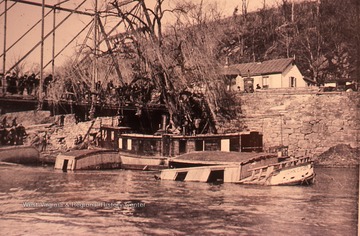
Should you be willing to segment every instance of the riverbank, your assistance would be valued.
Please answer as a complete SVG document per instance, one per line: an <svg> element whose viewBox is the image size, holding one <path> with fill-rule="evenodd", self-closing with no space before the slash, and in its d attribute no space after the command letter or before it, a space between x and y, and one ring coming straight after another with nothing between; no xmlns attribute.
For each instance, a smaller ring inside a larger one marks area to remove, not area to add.
<svg viewBox="0 0 360 236"><path fill-rule="evenodd" d="M27 136L25 140L25 144L37 148L40 152L40 159L43 164L54 165L57 154L68 152L72 150L83 148L91 148L92 144L92 137L89 137L89 133L93 134L99 131L101 125L114 125L115 118L111 117L107 117L97 118L94 122L90 121L76 123L74 115L70 114L63 117L63 122L60 122L60 116L51 116L50 112L42 111L33 111L27 112L10 113L0 116L0 119L3 119L5 115L10 123L16 116L18 124L22 124L26 127ZM351 147L350 144L339 144L332 147L320 154L313 157L316 166L329 167L353 167L359 165L360 149ZM86 135L85 142L87 144L80 147L76 142L80 135L83 139ZM41 151L43 147L43 139L45 132L47 137L46 146L45 150ZM219 161L223 161L222 155L219 155Z"/></svg>

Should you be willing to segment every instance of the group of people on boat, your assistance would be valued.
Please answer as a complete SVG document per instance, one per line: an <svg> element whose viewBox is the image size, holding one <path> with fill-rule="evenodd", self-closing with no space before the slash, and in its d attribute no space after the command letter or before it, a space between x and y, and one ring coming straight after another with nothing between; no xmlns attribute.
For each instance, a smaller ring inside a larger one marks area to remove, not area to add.
<svg viewBox="0 0 360 236"><path fill-rule="evenodd" d="M203 122L201 118L195 117L193 118L188 115L184 116L179 123L180 125L177 126L174 121L172 115L170 115L169 123L168 124L165 128L165 132L170 134L181 135L187 135L185 136L200 134L202 133L200 129L203 125Z"/></svg>
<svg viewBox="0 0 360 236"><path fill-rule="evenodd" d="M21 145L24 143L24 139L27 135L25 127L21 124L17 124L16 117L12 120L12 124L11 125L7 123L7 117L5 116L2 120L1 124L0 125L0 145Z"/></svg>

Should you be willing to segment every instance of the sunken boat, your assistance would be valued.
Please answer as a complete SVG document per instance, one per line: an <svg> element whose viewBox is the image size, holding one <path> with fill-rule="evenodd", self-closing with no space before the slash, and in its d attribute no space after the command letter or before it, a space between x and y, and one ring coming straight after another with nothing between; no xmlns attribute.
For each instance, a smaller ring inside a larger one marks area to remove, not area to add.
<svg viewBox="0 0 360 236"><path fill-rule="evenodd" d="M180 156L169 161L170 165L173 163L187 165L192 167L173 168L161 171L160 179L164 180L168 180L192 182L220 182L242 184L267 185L271 186L290 185L309 185L314 182L315 174L313 161L308 157L293 158L285 155L281 152L277 154L267 153L257 153L205 152L200 153L191 153Z"/></svg>
<svg viewBox="0 0 360 236"><path fill-rule="evenodd" d="M17 145L15 146L2 146L0 149L0 162L4 162L11 163L29 165L39 165L43 163L43 161L40 157L40 153L39 152L35 147L23 145Z"/></svg>

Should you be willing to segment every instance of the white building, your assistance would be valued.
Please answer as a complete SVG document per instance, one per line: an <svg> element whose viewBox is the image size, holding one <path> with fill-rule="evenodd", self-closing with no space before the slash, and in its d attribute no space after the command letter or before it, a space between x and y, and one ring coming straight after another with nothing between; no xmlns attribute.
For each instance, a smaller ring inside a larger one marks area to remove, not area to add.
<svg viewBox="0 0 360 236"><path fill-rule="evenodd" d="M288 58L284 59L278 59L252 63L236 64L230 65L226 67L226 70L232 71L239 71L239 74L235 77L235 81L230 82L232 90L239 90L239 86L241 91L248 91L252 89L255 90L258 86L264 89L271 88L284 88L299 87L299 88L308 86L308 81L306 81L298 68L294 62L294 58Z"/></svg>

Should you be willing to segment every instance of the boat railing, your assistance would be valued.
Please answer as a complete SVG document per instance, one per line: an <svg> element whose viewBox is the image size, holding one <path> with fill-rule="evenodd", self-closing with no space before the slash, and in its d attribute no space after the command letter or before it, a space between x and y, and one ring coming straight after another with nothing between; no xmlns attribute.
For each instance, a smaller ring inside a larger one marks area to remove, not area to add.
<svg viewBox="0 0 360 236"><path fill-rule="evenodd" d="M254 168L248 169L249 172L262 169L267 168L271 166L278 167L278 169L279 169L283 168L297 165L309 162L311 161L311 158L309 157L301 157L299 158L293 159L288 161L278 162L280 163L271 164L264 166L262 166Z"/></svg>
<svg viewBox="0 0 360 236"><path fill-rule="evenodd" d="M252 172L250 179L250 181L257 181L266 180L269 175L275 170L279 170L288 167L300 165L304 163L307 163L311 161L311 157L301 157L299 158L290 160L264 166L249 169L246 171Z"/></svg>

